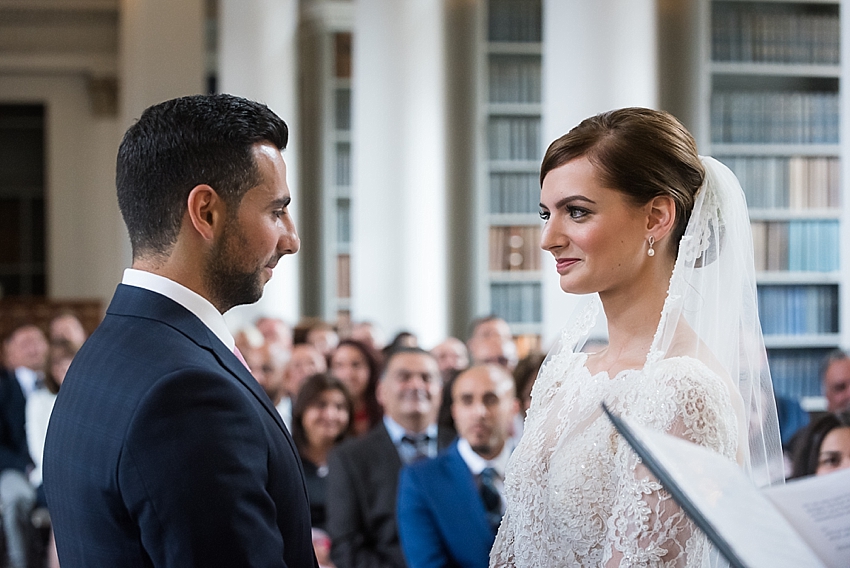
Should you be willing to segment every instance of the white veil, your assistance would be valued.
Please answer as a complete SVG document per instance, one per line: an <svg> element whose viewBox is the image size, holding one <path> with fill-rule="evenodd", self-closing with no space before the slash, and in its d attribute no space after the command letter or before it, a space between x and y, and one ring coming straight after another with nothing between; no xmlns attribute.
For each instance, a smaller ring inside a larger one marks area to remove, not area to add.
<svg viewBox="0 0 850 568"><path fill-rule="evenodd" d="M784 482L784 471L775 401L758 314L751 228L744 195L737 178L726 166L711 157L702 157L706 173L704 183L698 192L690 219L681 241L662 314L646 363L650 366L667 357L687 355L702 361L728 381L739 421L739 439L738 460L757 487ZM598 296L594 294L564 331L558 344L550 352L544 367L566 350L577 351L582 348L601 311Z"/></svg>

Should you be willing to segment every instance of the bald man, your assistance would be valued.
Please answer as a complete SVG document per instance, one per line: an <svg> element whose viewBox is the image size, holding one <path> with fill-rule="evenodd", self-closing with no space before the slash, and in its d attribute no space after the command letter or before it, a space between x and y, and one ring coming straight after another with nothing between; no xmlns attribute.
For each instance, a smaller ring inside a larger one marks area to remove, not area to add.
<svg viewBox="0 0 850 568"><path fill-rule="evenodd" d="M510 436L513 420L518 408L513 378L502 365L488 364L473 367L459 374L452 384L452 413L460 438L437 458L411 465L403 469L400 477L397 512L401 543L409 568L439 566L488 567L489 555L504 508L502 493L505 468L513 446Z"/></svg>

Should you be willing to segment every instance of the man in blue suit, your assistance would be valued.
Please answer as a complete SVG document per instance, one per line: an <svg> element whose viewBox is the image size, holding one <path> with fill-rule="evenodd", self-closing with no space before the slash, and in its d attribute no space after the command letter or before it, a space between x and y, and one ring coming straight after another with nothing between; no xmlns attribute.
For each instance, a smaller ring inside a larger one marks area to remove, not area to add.
<svg viewBox="0 0 850 568"><path fill-rule="evenodd" d="M134 262L119 285L102 323L76 356L57 399L48 430L44 459L44 483L62 568L204 567L315 567L306 487L294 444L273 405L247 368L221 315L233 306L257 301L281 256L297 252L300 243L288 209L290 197L282 153L289 135L285 123L263 104L227 95L187 96L149 107L125 135L119 149L116 176L118 201L132 244Z"/></svg>
<svg viewBox="0 0 850 568"><path fill-rule="evenodd" d="M410 465L402 470L399 483L398 506L398 528L403 551L409 568L443 567L486 568L489 563L489 555L504 508L502 493L505 467L512 448L510 436L514 416L518 408L513 380L506 368L496 365L479 365L466 370L455 379L452 386L452 413L459 435L459 440L437 458Z"/></svg>

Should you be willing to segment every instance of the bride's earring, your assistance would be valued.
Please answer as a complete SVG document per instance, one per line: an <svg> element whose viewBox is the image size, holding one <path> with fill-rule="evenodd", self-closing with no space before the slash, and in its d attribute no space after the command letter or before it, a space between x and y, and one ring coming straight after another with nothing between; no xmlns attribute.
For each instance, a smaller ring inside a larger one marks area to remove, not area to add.
<svg viewBox="0 0 850 568"><path fill-rule="evenodd" d="M648 243L649 247L647 251L647 255L651 257L655 256L655 251L653 247L655 242L654 238L651 234L648 238Z"/></svg>

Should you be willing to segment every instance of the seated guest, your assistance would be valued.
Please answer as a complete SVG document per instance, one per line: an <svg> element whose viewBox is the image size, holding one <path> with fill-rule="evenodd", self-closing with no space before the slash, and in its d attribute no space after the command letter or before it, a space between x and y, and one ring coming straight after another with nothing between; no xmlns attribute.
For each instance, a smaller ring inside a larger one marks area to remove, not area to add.
<svg viewBox="0 0 850 568"><path fill-rule="evenodd" d="M74 345L78 350L88 337L83 326L79 319L73 314L69 312L65 312L54 317L49 324L49 343L54 344L68 342Z"/></svg>
<svg viewBox="0 0 850 568"><path fill-rule="evenodd" d="M839 412L850 409L850 357L847 352L837 349L828 354L822 368L821 374L823 391L826 399L827 399L827 412Z"/></svg>
<svg viewBox="0 0 850 568"><path fill-rule="evenodd" d="M306 333L305 342L313 345L327 360L332 352L337 346L339 342L339 337L337 333L331 325L323 321L319 321L311 325Z"/></svg>
<svg viewBox="0 0 850 568"><path fill-rule="evenodd" d="M327 369L327 361L313 345L305 343L297 343L293 345L288 364L285 369L283 387L284 394L278 406L278 411L291 417L292 406L298 392L308 377L318 373L324 373Z"/></svg>
<svg viewBox="0 0 850 568"><path fill-rule="evenodd" d="M418 342L418 338L413 333L406 331L400 331L395 336L382 350L383 357L385 358L392 352L400 348L415 348L419 347Z"/></svg>
<svg viewBox="0 0 850 568"><path fill-rule="evenodd" d="M41 330L32 324L17 328L4 344L6 369L0 369L0 503L3 513L2 517L10 568L27 568L32 555L32 527L30 516L36 501L36 489L30 484L27 474L33 465L27 444L25 425L26 417L26 402L42 379L48 351L48 342Z"/></svg>
<svg viewBox="0 0 850 568"><path fill-rule="evenodd" d="M332 559L338 568L373 566L405 568L405 564L398 538L396 519L396 497L398 478L402 465L424 457L435 457L440 446L445 443L437 429L436 416L441 394L442 383L436 361L426 350L406 348L394 352L387 361L377 387L377 396L385 411L383 420L363 437L347 441L332 451L329 459L327 525L331 540Z"/></svg>
<svg viewBox="0 0 850 568"><path fill-rule="evenodd" d="M29 453L35 465L29 475L29 481L37 490L36 504L41 507L47 507L42 484L42 468L44 444L49 420L58 392L79 346L66 340L57 339L50 347L43 385L32 393L26 403L26 431ZM48 551L48 567L53 568L58 567L58 558L52 531Z"/></svg>
<svg viewBox="0 0 850 568"><path fill-rule="evenodd" d="M265 343L270 345L274 349L278 349L285 352L291 351L293 344L293 332L290 326L282 319L265 316L257 319L254 324L257 330L263 335Z"/></svg>
<svg viewBox="0 0 850 568"><path fill-rule="evenodd" d="M293 410L292 436L298 449L304 470L311 510L312 526L324 530L326 519L326 494L327 458L330 450L352 432L352 424L353 404L347 388L340 380L327 374L317 374L308 378L299 392Z"/></svg>
<svg viewBox="0 0 850 568"><path fill-rule="evenodd" d="M289 356L289 352L278 348L267 342L265 342L242 353L251 373L269 397L287 427L291 430L292 425L291 418L291 405L283 401L285 393L284 386L284 377Z"/></svg>
<svg viewBox="0 0 850 568"><path fill-rule="evenodd" d="M806 429L802 430L798 439L795 443L795 452L793 460L792 479L812 475L821 475L850 467L850 411L844 412L827 414L811 423Z"/></svg>
<svg viewBox="0 0 850 568"><path fill-rule="evenodd" d="M504 473L511 450L510 431L518 407L512 376L502 367L497 365L475 366L460 373L454 381L452 389L452 413L460 439L437 458L413 464L402 470L399 483L398 506L399 533L405 557L410 568L441 566L475 567L486 568L489 564L489 555L504 509L502 494Z"/></svg>
<svg viewBox="0 0 850 568"><path fill-rule="evenodd" d="M490 315L476 319L472 322L470 335L467 344L473 365L493 363L502 365L511 370L517 365L517 350L511 334L509 324L503 319L494 315Z"/></svg>
<svg viewBox="0 0 850 568"><path fill-rule="evenodd" d="M353 425L354 433L359 436L366 433L379 423L383 413L376 397L376 391L380 370L376 355L365 345L355 340L347 339L341 341L330 357L330 372L347 386L354 404Z"/></svg>
<svg viewBox="0 0 850 568"><path fill-rule="evenodd" d="M383 348L385 344L381 331L374 322L366 321L361 321L353 324L351 329L350 338L365 344L371 349L376 352L380 352Z"/></svg>
<svg viewBox="0 0 850 568"><path fill-rule="evenodd" d="M454 337L449 337L431 349L431 352L437 360L440 371L443 375L444 381L450 373L466 369L469 365L469 355L465 344L460 340Z"/></svg>

